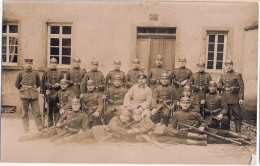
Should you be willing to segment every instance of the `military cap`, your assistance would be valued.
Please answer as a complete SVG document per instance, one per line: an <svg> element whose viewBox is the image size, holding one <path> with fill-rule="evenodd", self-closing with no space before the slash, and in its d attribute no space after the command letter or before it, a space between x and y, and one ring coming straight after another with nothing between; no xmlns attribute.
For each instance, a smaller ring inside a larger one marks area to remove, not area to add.
<svg viewBox="0 0 260 166"><path fill-rule="evenodd" d="M188 85L187 85L183 87L183 91L191 91L191 87Z"/></svg>
<svg viewBox="0 0 260 166"><path fill-rule="evenodd" d="M114 64L121 64L121 61L119 59L115 59L114 62Z"/></svg>
<svg viewBox="0 0 260 166"><path fill-rule="evenodd" d="M217 86L217 83L213 80L212 79L209 83L209 86Z"/></svg>
<svg viewBox="0 0 260 166"><path fill-rule="evenodd" d="M204 61L202 61L200 60L197 64L197 66L205 66L205 65Z"/></svg>
<svg viewBox="0 0 260 166"><path fill-rule="evenodd" d="M67 84L67 80L65 79L61 79L60 82L60 84Z"/></svg>
<svg viewBox="0 0 260 166"><path fill-rule="evenodd" d="M94 83L94 81L90 79L90 80L87 81L87 85L93 85Z"/></svg>
<svg viewBox="0 0 260 166"><path fill-rule="evenodd" d="M81 60L77 55L73 60L73 62L80 63L81 61Z"/></svg>
<svg viewBox="0 0 260 166"><path fill-rule="evenodd" d="M161 74L161 78L169 78L169 74L165 72L166 73Z"/></svg>
<svg viewBox="0 0 260 166"><path fill-rule="evenodd" d="M91 64L99 64L98 60L96 59L92 59L91 62Z"/></svg>
<svg viewBox="0 0 260 166"><path fill-rule="evenodd" d="M136 64L134 63L140 64L140 60L139 59L135 59L131 62L133 63Z"/></svg>
<svg viewBox="0 0 260 166"><path fill-rule="evenodd" d="M118 75L118 74L114 76L114 80L121 80L122 79L120 75Z"/></svg>
<svg viewBox="0 0 260 166"><path fill-rule="evenodd" d="M131 117L131 113L130 112L126 110L122 110L121 114L126 116Z"/></svg>
<svg viewBox="0 0 260 166"><path fill-rule="evenodd" d="M190 102L190 98L188 97L182 97L180 101L181 102Z"/></svg>
<svg viewBox="0 0 260 166"><path fill-rule="evenodd" d="M71 101L71 103L80 103L80 101L77 97L76 99L76 95L75 98L74 97Z"/></svg>
<svg viewBox="0 0 260 166"><path fill-rule="evenodd" d="M57 59L53 57L54 58L50 59L50 63L57 63Z"/></svg>
<svg viewBox="0 0 260 166"><path fill-rule="evenodd" d="M232 64L233 66L233 61L231 59L227 59L225 62L225 64Z"/></svg>
<svg viewBox="0 0 260 166"><path fill-rule="evenodd" d="M186 62L186 58L184 57L180 57L179 60L179 62Z"/></svg>
<svg viewBox="0 0 260 166"><path fill-rule="evenodd" d="M27 58L23 60L26 62L27 64L27 62L31 62L32 64L33 60L34 59L32 59Z"/></svg>
<svg viewBox="0 0 260 166"><path fill-rule="evenodd" d="M147 75L145 73L141 72L138 74L138 78L147 78Z"/></svg>
<svg viewBox="0 0 260 166"><path fill-rule="evenodd" d="M163 55L159 54L156 56L156 60L157 59L163 60Z"/></svg>

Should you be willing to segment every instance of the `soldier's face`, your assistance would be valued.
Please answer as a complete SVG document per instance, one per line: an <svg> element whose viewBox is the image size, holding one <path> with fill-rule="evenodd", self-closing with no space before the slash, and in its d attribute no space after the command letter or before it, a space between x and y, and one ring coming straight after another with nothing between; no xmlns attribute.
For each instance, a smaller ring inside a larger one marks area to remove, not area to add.
<svg viewBox="0 0 260 166"><path fill-rule="evenodd" d="M225 66L227 71L230 72L232 69L233 71L233 64L226 64Z"/></svg>
<svg viewBox="0 0 260 166"><path fill-rule="evenodd" d="M95 86L91 84L92 85L87 85L87 90L90 92L94 91L95 87Z"/></svg>
<svg viewBox="0 0 260 166"><path fill-rule="evenodd" d="M25 69L32 69L32 67L33 63L31 62L26 62L25 65Z"/></svg>
<svg viewBox="0 0 260 166"><path fill-rule="evenodd" d="M209 86L210 93L211 92L215 92L217 88L216 86Z"/></svg>
<svg viewBox="0 0 260 166"><path fill-rule="evenodd" d="M80 108L80 103L73 103L71 104L73 111L78 111Z"/></svg>
<svg viewBox="0 0 260 166"><path fill-rule="evenodd" d="M128 122L130 119L131 118L127 115L123 114L120 115L120 120L123 122Z"/></svg>
<svg viewBox="0 0 260 166"><path fill-rule="evenodd" d="M57 67L57 63L50 63L50 68L52 69L56 69Z"/></svg>
<svg viewBox="0 0 260 166"><path fill-rule="evenodd" d="M140 114L136 115L138 114L133 114L133 116L132 116L135 122L136 120L137 122L141 120L142 118L141 114L139 115Z"/></svg>
<svg viewBox="0 0 260 166"><path fill-rule="evenodd" d="M139 78L138 81L139 85L144 85L146 82L146 78Z"/></svg>
<svg viewBox="0 0 260 166"><path fill-rule="evenodd" d="M121 65L122 64L117 63L115 64L114 65L115 69L118 70L120 69Z"/></svg>
<svg viewBox="0 0 260 166"><path fill-rule="evenodd" d="M185 97L190 97L191 96L191 92L189 91L183 91L184 98Z"/></svg>
<svg viewBox="0 0 260 166"><path fill-rule="evenodd" d="M197 66L199 71L199 72L203 72L205 70L205 66Z"/></svg>
<svg viewBox="0 0 260 166"><path fill-rule="evenodd" d="M74 67L78 68L78 66L79 68L81 63L79 62L74 62Z"/></svg>
<svg viewBox="0 0 260 166"><path fill-rule="evenodd" d="M134 63L133 66L134 69L138 69L140 65L139 63Z"/></svg>
<svg viewBox="0 0 260 166"><path fill-rule="evenodd" d="M185 67L186 66L186 62L179 61L179 66L181 67Z"/></svg>
<svg viewBox="0 0 260 166"><path fill-rule="evenodd" d="M162 66L163 62L161 59L156 59L155 62L157 66Z"/></svg>
<svg viewBox="0 0 260 166"><path fill-rule="evenodd" d="M160 81L162 84L163 85L167 85L169 83L169 79L167 78L161 78Z"/></svg>
<svg viewBox="0 0 260 166"><path fill-rule="evenodd" d="M63 84L60 84L61 89L64 90L68 87L68 84L61 83Z"/></svg>
<svg viewBox="0 0 260 166"><path fill-rule="evenodd" d="M116 87L119 87L121 84L121 80L117 79L113 81L113 85Z"/></svg>
<svg viewBox="0 0 260 166"><path fill-rule="evenodd" d="M189 109L190 105L190 102L188 101L183 101L180 103L183 110L185 110Z"/></svg>
<svg viewBox="0 0 260 166"><path fill-rule="evenodd" d="M97 70L97 69L99 65L96 63L91 63L91 66L92 70Z"/></svg>

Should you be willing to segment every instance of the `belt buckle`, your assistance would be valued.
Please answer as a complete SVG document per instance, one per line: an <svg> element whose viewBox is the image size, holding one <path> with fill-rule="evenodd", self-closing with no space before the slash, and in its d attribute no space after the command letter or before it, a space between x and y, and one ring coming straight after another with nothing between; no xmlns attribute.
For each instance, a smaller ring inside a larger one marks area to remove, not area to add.
<svg viewBox="0 0 260 166"><path fill-rule="evenodd" d="M232 89L228 88L225 88L226 91L230 91Z"/></svg>
<svg viewBox="0 0 260 166"><path fill-rule="evenodd" d="M204 88L200 86L199 89L200 90L202 90Z"/></svg>

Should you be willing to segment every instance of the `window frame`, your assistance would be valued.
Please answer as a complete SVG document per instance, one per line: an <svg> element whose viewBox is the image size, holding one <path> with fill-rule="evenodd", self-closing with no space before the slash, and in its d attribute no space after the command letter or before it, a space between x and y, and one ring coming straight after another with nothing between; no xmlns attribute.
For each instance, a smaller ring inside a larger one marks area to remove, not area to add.
<svg viewBox="0 0 260 166"><path fill-rule="evenodd" d="M222 72L224 67L224 63L226 59L227 55L228 39L228 31L207 31L206 36L207 34L206 47L206 52L205 67L206 71L210 72L214 72L219 73L217 72ZM218 42L218 35L224 35L224 41L223 45L224 43L223 56L222 65L222 69L216 69L216 65L218 60L217 61L217 56L218 50L217 52ZM210 43L209 40L209 36L211 35L215 35L214 50L213 68L214 69L209 69L207 68L208 62L208 54L209 50L208 49Z"/></svg>
<svg viewBox="0 0 260 166"><path fill-rule="evenodd" d="M72 63L72 51L73 45L72 38L73 40L72 30L73 24L71 23L63 23L65 22L58 23L52 22L48 22L47 25L47 67L50 67L50 57L52 56L54 56L50 54L50 49L52 46L50 45L51 41L51 38L59 38L59 46L55 46L58 47L59 47L59 55L54 55L55 56L59 56L59 61L57 67L60 68L70 68ZM62 32L62 26L70 26L71 28L71 34L61 34ZM68 46L62 46L62 39L65 38L70 38L71 40L70 47ZM58 34L51 34L51 26L59 26L59 29L60 33ZM62 55L62 48L66 47L65 48L67 47L71 49L71 51L70 55ZM70 64L62 64L62 57L70 57Z"/></svg>
<svg viewBox="0 0 260 166"><path fill-rule="evenodd" d="M4 66L18 66L19 57L20 53L19 54L20 50L19 48L20 48L19 31L19 26L18 22L14 21L16 22L10 21L4 21L2 25L2 26L6 25L7 26L6 33L3 33L2 31L2 48L3 46L3 38L6 37L6 61L1 63ZM17 46L17 54L15 54L13 55L17 55L17 62L13 63L14 62L9 62L10 55L9 48L10 47L9 40L10 37L16 37L17 39L18 44L16 45L10 45L13 46ZM16 33L9 33L9 28L10 30L9 26L12 25L17 25L17 28L18 32ZM1 52L2 57L1 57L3 60L3 49L1 48L2 51Z"/></svg>

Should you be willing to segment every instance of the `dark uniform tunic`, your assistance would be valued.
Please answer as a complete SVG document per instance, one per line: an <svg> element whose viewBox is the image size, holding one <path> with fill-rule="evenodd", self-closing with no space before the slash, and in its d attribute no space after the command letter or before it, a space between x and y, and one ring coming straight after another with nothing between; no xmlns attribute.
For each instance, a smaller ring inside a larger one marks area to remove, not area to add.
<svg viewBox="0 0 260 166"><path fill-rule="evenodd" d="M127 92L127 91L124 87L120 86L121 87L115 87L113 86L109 88L105 91L105 94L107 98L108 107L107 108L105 111L105 120L107 125L112 118L112 117L117 115L118 117L121 113L121 111L117 108L122 105L123 105L124 99L124 97Z"/></svg>
<svg viewBox="0 0 260 166"><path fill-rule="evenodd" d="M84 77L86 73L85 69L79 68L79 67L77 68L73 67L75 68L71 68L71 69L68 73L68 79L70 82L71 90L73 91L77 98L79 98L81 93L80 86Z"/></svg>
<svg viewBox="0 0 260 166"><path fill-rule="evenodd" d="M46 93L46 90L50 90L50 96L51 96L57 93L57 91L61 88L59 87L53 87L54 84L57 83L59 84L61 79L63 79L63 75L60 71L59 69L49 69L48 71L44 72L42 79L41 93L43 94ZM49 104L49 108L50 108L48 117L49 123L48 121L49 126L53 126L53 120L55 124L58 120L58 116L59 110L57 106L58 100L56 99L51 100L50 98ZM53 117L53 113L54 115L54 120Z"/></svg>
<svg viewBox="0 0 260 166"><path fill-rule="evenodd" d="M154 89L153 94L152 104L151 105L152 109L155 108L157 109L157 114L152 116L151 119L152 119L154 123L159 123L161 119L162 119L165 125L168 126L170 113L171 109L171 105L175 102L178 97L177 97L175 89L171 86L167 85L159 85L158 87Z"/></svg>
<svg viewBox="0 0 260 166"><path fill-rule="evenodd" d="M132 69L128 71L127 76L127 87L128 89L131 88L134 84L138 83L138 74L142 71L139 69Z"/></svg>
<svg viewBox="0 0 260 166"><path fill-rule="evenodd" d="M65 111L69 109L71 109L71 104L70 102L75 96L74 92L68 89L62 90L61 88L57 93L52 96L51 95L51 99L58 99L59 103L57 103L58 108L60 109L64 109Z"/></svg>
<svg viewBox="0 0 260 166"><path fill-rule="evenodd" d="M104 76L102 72L97 70L92 70L88 72L85 75L81 85L81 93L86 93L87 91L87 81L89 80L93 80L94 82L95 87L97 92L100 91L104 91L104 89L105 81Z"/></svg>
<svg viewBox="0 0 260 166"><path fill-rule="evenodd" d="M230 72L228 72L221 75L221 78L219 82L219 88L222 88L223 92L223 98L227 104L229 108L229 113L228 111L229 116L233 116L235 120L236 130L237 132L241 131L241 122L242 118L241 113L241 108L239 104L239 100L242 99L243 101L244 97L244 83L241 74L239 74L235 72L233 70Z"/></svg>
<svg viewBox="0 0 260 166"><path fill-rule="evenodd" d="M39 94L37 89L40 85L40 78L38 72L34 71L31 69L27 70L24 70L18 73L18 75L16 79L15 86L20 92L19 93L22 104L22 119L23 125L25 132L29 132L29 121L28 112L29 104L31 104L32 109L36 124L36 125L39 131L43 128L42 123L40 111L38 98Z"/></svg>
<svg viewBox="0 0 260 166"><path fill-rule="evenodd" d="M159 86L160 82L161 75L164 73L165 73L166 70L164 68L160 67L153 67L155 68L151 68L151 69L148 76L148 84L153 91L157 86Z"/></svg>
<svg viewBox="0 0 260 166"><path fill-rule="evenodd" d="M120 86L126 86L127 79L125 73L123 71L117 70L113 70L109 72L106 77L106 86L107 88L111 86L113 83L115 75L120 75L120 76L122 79L122 85Z"/></svg>
<svg viewBox="0 0 260 166"><path fill-rule="evenodd" d="M178 68L172 71L172 73L170 75L170 81L171 85L174 85L176 89L177 96L181 96L183 91L183 86L179 84L185 80L189 80L192 74L192 71L191 70L184 67L181 68Z"/></svg>

